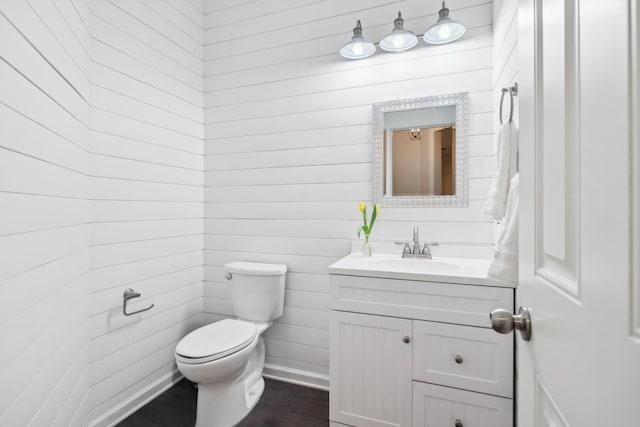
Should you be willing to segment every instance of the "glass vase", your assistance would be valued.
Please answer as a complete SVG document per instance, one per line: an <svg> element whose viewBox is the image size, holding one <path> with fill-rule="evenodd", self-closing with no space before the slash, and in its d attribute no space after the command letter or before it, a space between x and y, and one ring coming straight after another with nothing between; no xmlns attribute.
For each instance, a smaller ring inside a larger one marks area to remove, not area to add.
<svg viewBox="0 0 640 427"><path fill-rule="evenodd" d="M373 253L371 245L369 241L369 237L370 236L366 235L365 240L361 248L361 252L363 256L372 256Z"/></svg>

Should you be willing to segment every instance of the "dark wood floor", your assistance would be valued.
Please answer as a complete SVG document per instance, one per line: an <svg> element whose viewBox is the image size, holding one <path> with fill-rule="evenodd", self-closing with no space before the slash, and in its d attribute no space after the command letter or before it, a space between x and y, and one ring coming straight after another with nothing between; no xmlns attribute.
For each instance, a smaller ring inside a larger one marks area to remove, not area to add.
<svg viewBox="0 0 640 427"><path fill-rule="evenodd" d="M237 426L239 427L328 427L328 393L323 391L271 380L265 380L266 384L264 393L259 403L249 415ZM173 387L162 394L120 423L117 427L193 427L195 423L197 390L186 380L182 380Z"/></svg>

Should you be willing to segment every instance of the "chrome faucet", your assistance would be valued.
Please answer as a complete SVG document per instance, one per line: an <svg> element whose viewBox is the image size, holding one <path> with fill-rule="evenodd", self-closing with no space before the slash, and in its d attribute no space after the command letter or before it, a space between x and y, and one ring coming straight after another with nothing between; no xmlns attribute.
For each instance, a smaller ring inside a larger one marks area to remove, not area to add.
<svg viewBox="0 0 640 427"><path fill-rule="evenodd" d="M414 241L413 248L413 254L420 254L419 236L419 232L418 227L414 227L413 232L413 243Z"/></svg>
<svg viewBox="0 0 640 427"><path fill-rule="evenodd" d="M423 246L421 249L419 238L419 232L418 227L414 227L413 234L413 247L410 246L409 242L396 242L396 244L403 245L402 258L411 258L428 259L432 259L432 255L430 250L430 246L437 246L439 243L430 243L424 242Z"/></svg>

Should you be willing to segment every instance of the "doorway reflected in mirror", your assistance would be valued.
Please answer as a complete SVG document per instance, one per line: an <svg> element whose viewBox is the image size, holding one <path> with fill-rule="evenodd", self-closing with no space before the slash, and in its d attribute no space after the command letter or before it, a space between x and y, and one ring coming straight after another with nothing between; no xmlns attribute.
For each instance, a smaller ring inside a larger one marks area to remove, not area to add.
<svg viewBox="0 0 640 427"><path fill-rule="evenodd" d="M455 195L455 151L456 125L444 126L404 129L398 129L386 132L383 137L384 153L384 163L383 194L390 196L428 196ZM387 164L388 158L392 163L390 168ZM392 176L386 176L389 170Z"/></svg>

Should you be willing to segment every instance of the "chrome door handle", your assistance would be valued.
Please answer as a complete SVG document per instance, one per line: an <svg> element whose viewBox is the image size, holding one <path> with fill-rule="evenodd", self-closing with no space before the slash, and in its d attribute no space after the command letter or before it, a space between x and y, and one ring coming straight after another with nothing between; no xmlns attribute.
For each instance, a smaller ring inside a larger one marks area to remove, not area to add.
<svg viewBox="0 0 640 427"><path fill-rule="evenodd" d="M518 313L514 316L511 312L503 309L497 309L491 312L490 315L491 325L494 330L500 333L505 334L512 332L514 329L520 331L521 337L523 340L528 341L531 339L532 331L532 325L529 308L525 307L519 307Z"/></svg>

